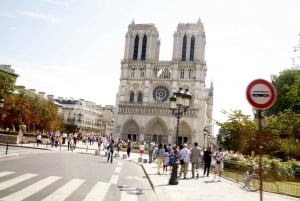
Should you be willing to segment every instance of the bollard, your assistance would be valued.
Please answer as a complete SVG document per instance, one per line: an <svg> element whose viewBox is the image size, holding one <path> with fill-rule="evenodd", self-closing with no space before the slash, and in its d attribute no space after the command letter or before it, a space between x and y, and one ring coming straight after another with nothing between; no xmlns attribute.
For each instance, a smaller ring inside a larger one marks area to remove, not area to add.
<svg viewBox="0 0 300 201"><path fill-rule="evenodd" d="M8 143L7 141L6 148L6 156L8 153Z"/></svg>

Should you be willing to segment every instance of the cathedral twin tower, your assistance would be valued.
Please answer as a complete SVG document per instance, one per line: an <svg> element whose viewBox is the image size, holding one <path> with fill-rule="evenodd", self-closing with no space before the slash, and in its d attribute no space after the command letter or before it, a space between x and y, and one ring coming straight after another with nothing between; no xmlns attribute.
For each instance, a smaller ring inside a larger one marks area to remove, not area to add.
<svg viewBox="0 0 300 201"><path fill-rule="evenodd" d="M171 61L159 61L159 57L160 43L159 34L154 24L136 24L133 22L129 25L125 43L124 57L121 63L121 71L120 82L116 100L115 131L114 136L124 139L128 139L132 141L154 141L158 143L174 144L176 141L176 119L172 113L169 100L173 93L180 88L187 89L192 93L192 98L190 106L186 113L180 120L178 136L179 144L198 142L199 145L205 147L205 137L204 128L208 128L208 135L212 130L213 86L209 88L205 88L205 81L207 69L205 59L205 45L206 41L203 25L199 19L197 23L178 24L177 29L174 34L173 51L173 56Z"/></svg>

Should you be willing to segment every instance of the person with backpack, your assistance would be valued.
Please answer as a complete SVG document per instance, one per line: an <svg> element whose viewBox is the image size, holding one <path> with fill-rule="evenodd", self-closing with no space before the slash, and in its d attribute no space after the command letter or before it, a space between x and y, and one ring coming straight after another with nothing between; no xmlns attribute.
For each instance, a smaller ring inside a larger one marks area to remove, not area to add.
<svg viewBox="0 0 300 201"><path fill-rule="evenodd" d="M218 175L218 180L220 183L221 179L221 178L223 170L224 165L223 160L225 156L225 153L224 153L222 148L219 148L217 152L215 154L215 162L216 160L215 167L215 172L214 181Z"/></svg>

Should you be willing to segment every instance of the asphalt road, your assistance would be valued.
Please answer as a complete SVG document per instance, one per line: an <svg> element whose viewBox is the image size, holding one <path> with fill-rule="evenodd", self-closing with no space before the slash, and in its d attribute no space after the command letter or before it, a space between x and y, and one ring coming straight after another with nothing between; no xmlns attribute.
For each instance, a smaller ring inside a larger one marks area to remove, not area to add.
<svg viewBox="0 0 300 201"><path fill-rule="evenodd" d="M111 163L107 163L106 157L97 156L89 154L70 152L54 152L41 150L35 151L30 154L27 152L16 157L0 159L0 200L11 200L16 201L21 200L32 201L51 200L58 201L62 200L71 201L77 201L86 200L93 201L97 200L114 201L124 200L129 201L156 201L158 200L143 170L140 165L127 161L116 159Z"/></svg>

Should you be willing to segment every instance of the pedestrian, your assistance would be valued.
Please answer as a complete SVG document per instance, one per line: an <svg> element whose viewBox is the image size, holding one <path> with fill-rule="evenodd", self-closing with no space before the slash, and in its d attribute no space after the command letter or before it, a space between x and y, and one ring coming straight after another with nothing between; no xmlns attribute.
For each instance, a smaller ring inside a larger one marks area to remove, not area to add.
<svg viewBox="0 0 300 201"><path fill-rule="evenodd" d="M180 171L179 177L183 176L182 175L183 173L184 179L186 179L188 168L188 167L190 160L190 149L189 151L188 147L186 143L182 146L182 148L179 152L179 157L181 166Z"/></svg>
<svg viewBox="0 0 300 201"><path fill-rule="evenodd" d="M164 157L165 149L163 146L163 144L160 144L158 148L156 156L157 164L158 173L160 176L160 170L162 166Z"/></svg>
<svg viewBox="0 0 300 201"><path fill-rule="evenodd" d="M41 134L37 134L39 135L36 137L37 142L37 146L40 146L38 145L42 143L42 138Z"/></svg>
<svg viewBox="0 0 300 201"><path fill-rule="evenodd" d="M139 146L139 151L141 159L142 158L144 153L145 146L143 141L142 141Z"/></svg>
<svg viewBox="0 0 300 201"><path fill-rule="evenodd" d="M170 170L171 170L175 162L175 155L174 150L172 150L169 155L169 162Z"/></svg>
<svg viewBox="0 0 300 201"><path fill-rule="evenodd" d="M200 167L201 154L201 150L199 146L198 148L198 143L196 142L195 141L194 146L191 150L191 156L192 172L192 178L194 178L195 174L195 169L197 173L197 177L198 179L199 175L198 171Z"/></svg>
<svg viewBox="0 0 300 201"><path fill-rule="evenodd" d="M169 156L168 152L166 152L164 153L163 166L163 173L166 172L166 174L168 169L169 163Z"/></svg>
<svg viewBox="0 0 300 201"><path fill-rule="evenodd" d="M206 173L207 177L209 177L210 170L211 160L212 151L211 153L211 147L208 147L207 150L204 151L203 159L204 161L204 171L203 173L204 177Z"/></svg>
<svg viewBox="0 0 300 201"><path fill-rule="evenodd" d="M113 161L113 156L115 147L115 143L113 139L112 139L110 143L107 148L108 152L107 162L109 162L109 159L111 164Z"/></svg>
<svg viewBox="0 0 300 201"><path fill-rule="evenodd" d="M152 163L153 157L154 146L155 146L154 142L150 142L149 145L149 149L148 153L149 159L149 163Z"/></svg>
<svg viewBox="0 0 300 201"><path fill-rule="evenodd" d="M67 140L68 144L68 152L71 148L73 151L73 146L72 148L73 144L72 146L73 142L73 139L72 134L68 134Z"/></svg>
<svg viewBox="0 0 300 201"><path fill-rule="evenodd" d="M130 140L128 140L127 145L127 157L129 158L130 157L130 153L131 151L132 145Z"/></svg>
<svg viewBox="0 0 300 201"><path fill-rule="evenodd" d="M215 154L215 162L216 160L215 167L215 172L214 181L218 175L218 180L220 183L221 179L221 178L223 170L224 165L223 160L225 156L225 154L222 149L223 148L219 148L217 152Z"/></svg>

